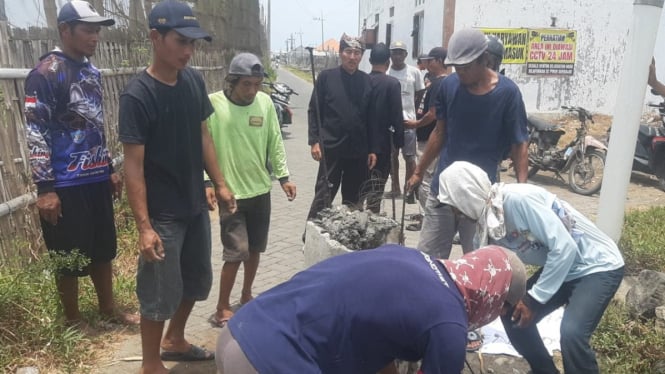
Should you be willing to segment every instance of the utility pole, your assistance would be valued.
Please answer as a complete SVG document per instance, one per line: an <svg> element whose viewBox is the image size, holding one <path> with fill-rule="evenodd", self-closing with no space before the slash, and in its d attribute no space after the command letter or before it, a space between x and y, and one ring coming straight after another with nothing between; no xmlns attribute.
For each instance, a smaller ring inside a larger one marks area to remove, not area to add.
<svg viewBox="0 0 665 374"><path fill-rule="evenodd" d="M300 32L296 32L296 34L298 34L300 38L300 48L301 62L304 66L304 56L303 52L304 52L302 41L302 37L303 33L301 30Z"/></svg>
<svg viewBox="0 0 665 374"><path fill-rule="evenodd" d="M323 13L321 10L321 17L317 17L313 18L313 20L322 22L321 23L321 49L323 52L324 48L324 34L323 23L325 19L323 17Z"/></svg>
<svg viewBox="0 0 665 374"><path fill-rule="evenodd" d="M291 51L295 50L294 49L294 42L295 40L292 32L290 39L289 39L291 43Z"/></svg>

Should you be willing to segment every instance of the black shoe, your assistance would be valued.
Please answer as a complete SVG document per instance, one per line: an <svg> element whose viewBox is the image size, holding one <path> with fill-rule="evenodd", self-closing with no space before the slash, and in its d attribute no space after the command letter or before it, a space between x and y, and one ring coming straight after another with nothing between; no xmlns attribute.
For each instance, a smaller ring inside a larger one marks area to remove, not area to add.
<svg viewBox="0 0 665 374"><path fill-rule="evenodd" d="M415 194L416 193L412 192L406 195L406 203L409 204L415 204L416 202Z"/></svg>
<svg viewBox="0 0 665 374"><path fill-rule="evenodd" d="M413 223L406 226L406 230L411 231L420 231L422 227L421 221L416 223Z"/></svg>

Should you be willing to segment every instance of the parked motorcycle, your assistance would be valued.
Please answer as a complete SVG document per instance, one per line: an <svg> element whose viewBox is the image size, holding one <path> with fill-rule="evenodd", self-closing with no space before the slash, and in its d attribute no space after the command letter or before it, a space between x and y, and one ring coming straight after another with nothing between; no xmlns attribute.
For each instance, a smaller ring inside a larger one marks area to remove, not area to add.
<svg viewBox="0 0 665 374"><path fill-rule="evenodd" d="M648 106L658 108L661 118L661 122L659 126L655 126L647 124L640 124L633 161L632 170L637 171L656 176L658 180L658 184L660 189L665 191L665 126L665 102L658 104L648 104ZM607 141L609 142L610 129L608 129L608 134Z"/></svg>
<svg viewBox="0 0 665 374"><path fill-rule="evenodd" d="M275 107L278 120L281 128L285 127L290 124L292 124L292 112L289 105L291 94L297 95L299 94L284 83L276 82L264 81L263 85L269 88L269 94Z"/></svg>
<svg viewBox="0 0 665 374"><path fill-rule="evenodd" d="M560 138L566 132L558 125L549 123L537 117L529 116L528 121L529 136L528 159L529 167L528 176L531 177L541 170L554 172L557 177L565 181L561 174L568 172L568 183L572 191L584 195L590 195L597 192L601 188L607 148L605 144L588 134L587 119L593 123L592 114L584 108L563 106L562 109L576 113L581 126L576 129L576 137L562 149L557 146Z"/></svg>

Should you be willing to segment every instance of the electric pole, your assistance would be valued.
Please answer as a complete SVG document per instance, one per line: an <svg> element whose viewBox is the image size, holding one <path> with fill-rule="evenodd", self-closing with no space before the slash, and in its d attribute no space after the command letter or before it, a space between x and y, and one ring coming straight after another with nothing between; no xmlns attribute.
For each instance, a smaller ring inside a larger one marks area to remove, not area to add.
<svg viewBox="0 0 665 374"><path fill-rule="evenodd" d="M304 64L304 50L302 42L302 37L303 33L301 30L300 32L296 32L296 34L298 34L300 38L300 47L301 63Z"/></svg>
<svg viewBox="0 0 665 374"><path fill-rule="evenodd" d="M322 22L321 23L321 49L323 52L324 48L324 34L323 23L325 19L323 17L323 13L321 10L321 17L317 17L313 18L313 20Z"/></svg>

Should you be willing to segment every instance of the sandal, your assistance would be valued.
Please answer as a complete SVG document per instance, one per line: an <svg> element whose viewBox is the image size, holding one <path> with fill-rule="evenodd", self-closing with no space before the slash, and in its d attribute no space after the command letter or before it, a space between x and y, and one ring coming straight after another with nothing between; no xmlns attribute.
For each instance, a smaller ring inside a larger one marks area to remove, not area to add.
<svg viewBox="0 0 665 374"><path fill-rule="evenodd" d="M483 342L482 332L481 334L480 329L476 329L478 330L469 331L467 334L467 342L466 351L469 352L475 352L479 350L482 346Z"/></svg>

